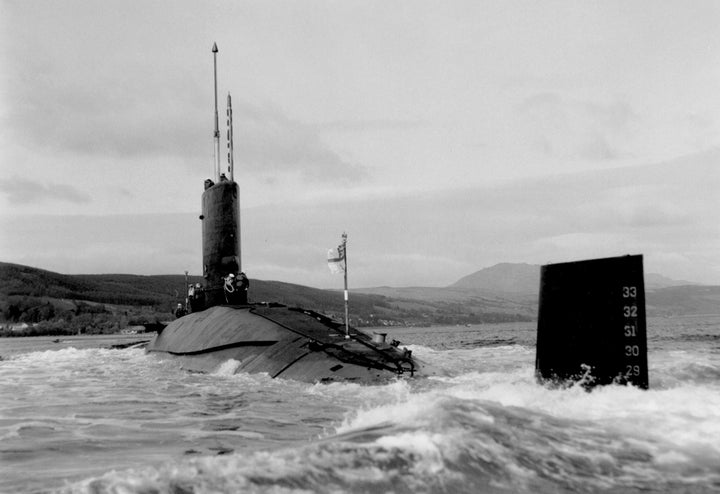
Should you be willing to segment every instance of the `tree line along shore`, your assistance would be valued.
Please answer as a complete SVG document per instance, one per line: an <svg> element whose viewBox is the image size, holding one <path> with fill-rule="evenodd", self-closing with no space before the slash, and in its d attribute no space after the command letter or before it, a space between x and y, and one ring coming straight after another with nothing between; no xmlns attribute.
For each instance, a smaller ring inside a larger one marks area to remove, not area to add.
<svg viewBox="0 0 720 494"><path fill-rule="evenodd" d="M0 336L64 335L71 334L110 334L134 327L149 327L173 319L173 313L178 303L184 304L186 283L201 283L203 278L178 275L141 276L137 275L64 275L26 266L0 262L0 278L5 281L0 288ZM429 289L426 299L411 299L364 293L351 293L350 306L350 323L355 326L418 326L489 323L532 320L534 307L519 307L515 304L489 306L486 301L478 298L460 302L455 300L442 300L437 290ZM344 317L344 303L341 291L319 289L275 281L252 280L249 296L251 302L273 301L292 306L307 307L340 320Z"/></svg>

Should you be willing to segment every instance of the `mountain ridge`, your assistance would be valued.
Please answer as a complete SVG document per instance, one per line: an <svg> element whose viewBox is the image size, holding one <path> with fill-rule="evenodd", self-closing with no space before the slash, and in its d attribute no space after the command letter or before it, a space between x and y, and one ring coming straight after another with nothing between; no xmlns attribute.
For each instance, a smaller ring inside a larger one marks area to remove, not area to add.
<svg viewBox="0 0 720 494"><path fill-rule="evenodd" d="M456 281L447 288L467 288L492 290L497 292L520 293L534 293L539 290L540 274L541 265L522 263L509 263L505 262L481 269ZM680 280L674 280L663 275L655 273L645 273L645 289L651 289L666 288L678 286L698 286L701 284Z"/></svg>
<svg viewBox="0 0 720 494"><path fill-rule="evenodd" d="M204 282L200 276L164 275L98 274L88 275L66 275L27 266L0 262L0 319L11 322L35 322L51 320L57 323L82 320L87 324L102 325L103 330L117 329L135 321L146 320L152 323L171 318L173 309L184 300L186 281L191 283ZM536 319L540 266L524 263L501 263L473 273L446 287L381 287L352 289L350 298L351 324L361 326L406 325L418 326L523 321ZM668 316L718 313L720 305L720 286L684 285L679 281L652 274L646 276L646 303L648 316ZM282 282L251 279L250 300L254 302L275 302L317 310L339 320L344 317L344 304L341 290L329 290Z"/></svg>
<svg viewBox="0 0 720 494"><path fill-rule="evenodd" d="M181 275L130 275L126 274L66 275L27 266L0 262L0 315L5 321L36 323L43 321L53 321L58 329L65 323L82 319L95 330L109 331L142 319L152 323L171 318L175 306L183 303L186 283L203 283L203 278L196 276L186 278ZM491 300L473 296L461 301L440 299L432 301L387 297L383 295L354 291L351 300L351 324L361 326L405 325L422 326L437 324L470 324L490 322L531 321L534 313L532 305L499 300ZM251 279L249 298L251 302L275 302L317 310L339 320L344 317L344 303L341 291L321 289L282 282ZM88 327L77 329L86 332Z"/></svg>

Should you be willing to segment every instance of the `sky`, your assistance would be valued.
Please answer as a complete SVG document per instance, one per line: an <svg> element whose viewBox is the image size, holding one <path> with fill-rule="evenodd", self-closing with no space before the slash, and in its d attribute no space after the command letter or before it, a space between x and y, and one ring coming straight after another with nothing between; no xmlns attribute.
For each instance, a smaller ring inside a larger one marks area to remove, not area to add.
<svg viewBox="0 0 720 494"><path fill-rule="evenodd" d="M55 0L0 0L0 260L66 273L202 274L200 204L204 179L214 176L213 42L218 45L217 67L223 153L227 93L233 100L235 177L241 189L242 266L249 277L326 288L342 288L342 277L327 269L326 254L347 231L349 286L446 286L480 269L502 262L541 264L643 253L646 271L693 282L720 285L720 38L720 3L713 1L435 1L413 0L148 2Z"/></svg>

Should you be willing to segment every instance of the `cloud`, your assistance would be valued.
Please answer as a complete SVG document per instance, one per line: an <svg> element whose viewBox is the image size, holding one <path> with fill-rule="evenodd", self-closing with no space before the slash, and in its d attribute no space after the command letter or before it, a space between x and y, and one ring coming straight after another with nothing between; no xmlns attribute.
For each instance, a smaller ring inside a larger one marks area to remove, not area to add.
<svg viewBox="0 0 720 494"><path fill-rule="evenodd" d="M77 156L121 159L131 166L144 166L156 159L171 158L192 168L212 157L212 93L206 94L191 77L185 77L182 69L168 69L166 78L149 71L141 64L118 72L70 74L64 68L50 62L42 70L43 76L38 78L32 65L21 65L23 83L10 84L6 128L11 129L17 141L28 147L35 146L40 138L46 151ZM343 157L323 141L318 127L289 117L273 104L253 104L237 100L233 102L235 160L258 176L272 177L280 173L296 174L305 180L332 183L355 183L368 177L367 168ZM223 164L226 149L224 103L220 103L221 151Z"/></svg>
<svg viewBox="0 0 720 494"><path fill-rule="evenodd" d="M109 60L94 42L81 51L75 45L83 39L79 34L56 46L51 35L34 38L20 32L18 40L11 40L2 53L16 74L4 86L6 112L3 125L12 135L14 141L29 148L37 148L40 140L44 151L61 156L124 160L124 166L143 167L159 159L171 159L192 169L212 158L213 102L212 86L207 81L206 58L189 65L183 58L156 59L146 55L131 57L120 55ZM254 104L235 98L234 103L234 158L258 177L272 177L281 174L293 174L305 180L329 183L355 183L368 177L366 167L341 155L324 141L319 127L288 116L274 103ZM221 154L225 156L225 97L222 88L220 100ZM30 50L36 55L30 58L23 54ZM100 46L111 42L100 38Z"/></svg>
<svg viewBox="0 0 720 494"><path fill-rule="evenodd" d="M127 188L123 187L119 187L118 189L117 187L117 193L121 196L125 198L133 198L137 195Z"/></svg>
<svg viewBox="0 0 720 494"><path fill-rule="evenodd" d="M43 68L36 68L33 63L16 63L19 79L8 84L7 113L6 128L11 129L17 141L29 147L35 147L40 139L44 149L57 153L93 157L113 158L125 160L171 156L194 162L201 158L208 132L201 124L211 120L203 118L198 87L178 69L167 71L168 80L150 71L140 62L114 71L70 70L49 60Z"/></svg>
<svg viewBox="0 0 720 494"><path fill-rule="evenodd" d="M365 179L368 175L365 167L344 158L324 143L316 126L290 118L277 107L267 103L262 105L242 102L233 104L234 142L235 157L252 171L272 176L279 172L296 173L309 180L317 180L325 182L340 182L353 183Z"/></svg>
<svg viewBox="0 0 720 494"><path fill-rule="evenodd" d="M0 215L0 227L5 231L11 231L14 235L0 237L0 259L68 274L77 273L119 273L154 274L181 273L188 268L194 274L202 271L201 245L199 241L200 223L195 214L161 214L157 215L26 215Z"/></svg>
<svg viewBox="0 0 720 494"><path fill-rule="evenodd" d="M339 120L313 125L314 128L323 131L350 132L380 131L391 130L411 130L427 126L427 122L417 120L389 119L375 119L373 120Z"/></svg>
<svg viewBox="0 0 720 494"><path fill-rule="evenodd" d="M16 5L7 13L17 22L7 22L0 51L1 61L12 69L13 77L4 79L2 90L3 127L12 141L28 149L41 150L63 160L90 158L121 160L124 168L146 168L161 160L171 160L187 169L197 170L198 163L207 163L213 156L213 110L212 65L208 46L200 47L192 40L169 41L162 33L170 21L158 26L121 2L111 7L82 6L74 11L62 7L50 8L42 15L23 5ZM367 168L334 149L323 138L319 126L287 115L276 101L284 96L275 94L266 104L244 102L236 96L234 102L235 159L261 180L289 174L309 182L354 183L368 178ZM219 80L219 104L221 135L221 154L225 156L225 84L237 86L233 81L233 70L225 64ZM129 20L120 21L106 17L109 8L130 15ZM35 15L35 33L23 28L31 15ZM186 16L179 11L167 12L171 19ZM130 37L121 26L125 25L136 34ZM166 16L162 8L151 13Z"/></svg>
<svg viewBox="0 0 720 494"><path fill-rule="evenodd" d="M720 173L714 171L720 154L720 150L659 164L570 174L549 178L526 179L492 187L472 187L462 190L428 192L420 194L357 198L323 204L304 204L291 207L275 204L242 210L242 245L243 267L250 276L321 287L338 287L340 280L330 274L325 262L327 249L337 245L344 230L349 234L350 286L445 286L483 267L502 262L548 263L638 253L645 255L647 272L658 272L673 278L720 284L720 229L710 211L718 210ZM59 216L0 216L0 230L12 233L0 239L0 259L62 272L124 272L147 274L190 271L196 275L201 269L201 226L196 214L161 215Z"/></svg>
<svg viewBox="0 0 720 494"><path fill-rule="evenodd" d="M518 127L527 143L549 157L601 161L614 160L628 155L625 145L627 139L626 135L638 117L628 104L619 100L603 102L569 99L557 93L543 92L527 97L517 108Z"/></svg>
<svg viewBox="0 0 720 494"><path fill-rule="evenodd" d="M53 183L42 183L16 177L0 180L0 193L6 196L7 200L11 203L24 205L52 201L57 201L68 202L76 204L83 204L91 202L90 195L70 185Z"/></svg>

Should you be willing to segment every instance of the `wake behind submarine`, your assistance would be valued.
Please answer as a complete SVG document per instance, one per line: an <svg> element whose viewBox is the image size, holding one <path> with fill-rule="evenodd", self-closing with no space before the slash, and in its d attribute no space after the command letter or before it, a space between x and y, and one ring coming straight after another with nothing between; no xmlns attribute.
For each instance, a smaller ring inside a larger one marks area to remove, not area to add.
<svg viewBox="0 0 720 494"><path fill-rule="evenodd" d="M375 337L314 311L275 303L249 303L247 292L248 282L241 268L239 186L234 180L234 166L232 152L232 108L229 94L227 115L228 176L221 172L217 101L217 44L213 45L215 84L215 181L206 179L202 196L202 241L204 286L190 288L188 295L188 313L170 323L159 332L148 345L147 351L165 353L182 359L184 369L209 372L230 359L235 362L234 372L265 373L271 376L307 382L349 381L369 384L399 377L413 377L430 373L408 350L398 348L398 342L387 343L383 334L376 333Z"/></svg>

